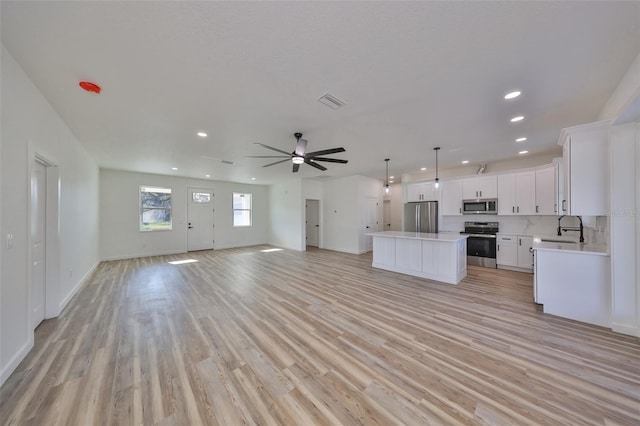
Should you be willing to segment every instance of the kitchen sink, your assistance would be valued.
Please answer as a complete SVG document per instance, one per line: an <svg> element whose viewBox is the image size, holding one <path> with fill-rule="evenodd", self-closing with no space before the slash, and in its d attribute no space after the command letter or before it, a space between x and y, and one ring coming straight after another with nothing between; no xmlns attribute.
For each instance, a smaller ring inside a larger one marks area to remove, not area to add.
<svg viewBox="0 0 640 426"><path fill-rule="evenodd" d="M573 244L578 244L577 242L573 241L564 240L554 239L542 239L539 241L544 242L560 243ZM582 244L584 244L583 242Z"/></svg>

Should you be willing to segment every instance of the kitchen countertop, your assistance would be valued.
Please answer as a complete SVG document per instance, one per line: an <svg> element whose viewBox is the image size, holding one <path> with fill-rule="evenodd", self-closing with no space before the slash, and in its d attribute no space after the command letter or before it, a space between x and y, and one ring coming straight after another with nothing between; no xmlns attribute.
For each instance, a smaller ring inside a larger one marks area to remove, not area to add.
<svg viewBox="0 0 640 426"><path fill-rule="evenodd" d="M467 238L468 235L452 233L426 233L412 232L390 231L384 231L380 232L367 233L368 236L380 237L397 238L414 239L425 240L449 242L456 242Z"/></svg>
<svg viewBox="0 0 640 426"><path fill-rule="evenodd" d="M539 235L535 235L533 241L532 249L537 250L552 251L570 253L577 253L606 256L609 256L608 248L606 244L581 243L577 243L572 240L555 236ZM546 239L547 240L561 240L564 242L548 241L541 241Z"/></svg>

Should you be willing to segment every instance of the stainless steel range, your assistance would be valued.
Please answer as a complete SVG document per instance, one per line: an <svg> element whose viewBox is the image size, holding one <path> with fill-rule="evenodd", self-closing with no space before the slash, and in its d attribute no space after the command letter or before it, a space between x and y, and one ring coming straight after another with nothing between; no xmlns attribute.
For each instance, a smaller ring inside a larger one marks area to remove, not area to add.
<svg viewBox="0 0 640 426"><path fill-rule="evenodd" d="M497 267L496 260L496 235L499 230L499 222L465 222L465 230L460 233L468 235L467 244L467 264L495 268Z"/></svg>

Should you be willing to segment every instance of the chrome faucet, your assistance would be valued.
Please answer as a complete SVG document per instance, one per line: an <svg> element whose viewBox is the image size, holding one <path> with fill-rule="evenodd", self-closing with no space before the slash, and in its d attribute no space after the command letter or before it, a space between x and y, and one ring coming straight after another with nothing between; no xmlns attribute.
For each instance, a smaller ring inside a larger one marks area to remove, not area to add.
<svg viewBox="0 0 640 426"><path fill-rule="evenodd" d="M562 232L560 231L578 231L580 232L579 241L580 243L584 243L583 223L582 220L581 216L576 216L579 220L580 224L579 227L561 227L561 219L567 215L563 215L558 218L558 223L557 234L558 236L562 236Z"/></svg>

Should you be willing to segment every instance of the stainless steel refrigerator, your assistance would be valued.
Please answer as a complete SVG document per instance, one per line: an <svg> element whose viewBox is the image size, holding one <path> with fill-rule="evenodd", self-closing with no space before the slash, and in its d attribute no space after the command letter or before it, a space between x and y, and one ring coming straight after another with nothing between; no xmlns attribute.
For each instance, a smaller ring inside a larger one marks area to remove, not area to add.
<svg viewBox="0 0 640 426"><path fill-rule="evenodd" d="M438 201L429 201L427 202L412 202L404 204L404 215L403 230L406 232L438 233Z"/></svg>

